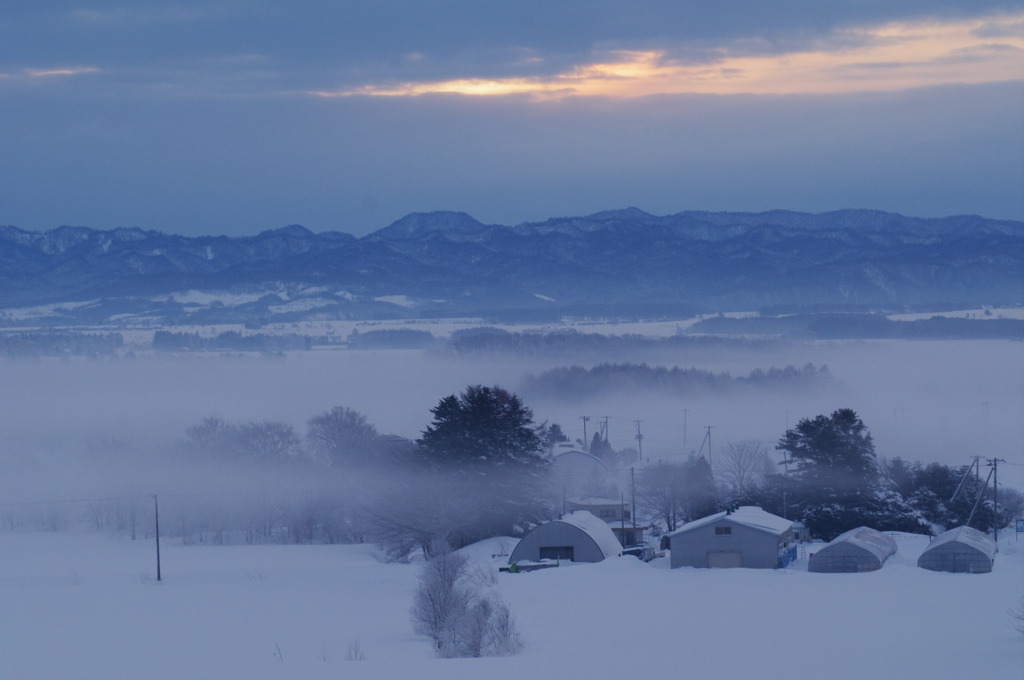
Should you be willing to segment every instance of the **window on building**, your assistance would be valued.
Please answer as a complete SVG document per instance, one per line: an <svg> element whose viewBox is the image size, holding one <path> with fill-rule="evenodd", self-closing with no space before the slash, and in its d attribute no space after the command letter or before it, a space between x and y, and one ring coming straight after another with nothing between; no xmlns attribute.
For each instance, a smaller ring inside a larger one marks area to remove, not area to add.
<svg viewBox="0 0 1024 680"><path fill-rule="evenodd" d="M715 535L731 535L732 531L732 527L728 526L719 526L715 528Z"/></svg>

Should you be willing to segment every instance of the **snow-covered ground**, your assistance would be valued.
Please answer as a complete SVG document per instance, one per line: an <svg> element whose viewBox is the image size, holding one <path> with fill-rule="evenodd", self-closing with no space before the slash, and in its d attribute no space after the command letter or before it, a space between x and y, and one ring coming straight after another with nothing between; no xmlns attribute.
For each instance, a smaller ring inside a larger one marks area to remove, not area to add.
<svg viewBox="0 0 1024 680"><path fill-rule="evenodd" d="M444 660L434 658L428 640L414 635L408 618L418 567L379 562L372 546L162 546L162 583L155 582L154 543L100 535L0 532L0 678L15 680L102 679L456 678L498 680L532 678L827 678L831 680L875 678L1019 678L1024 667L1024 636L1013 628L1010 610L1022 606L1024 553L1013 535L1005 536L992 574L962 575L928 572L914 565L928 538L897 534L899 551L879 572L861 574L810 574L803 559L783 571L669 569L664 558L646 565L630 557L528 573L497 575L497 587L514 613L527 647L521 655L507 658ZM515 540L495 539L466 549L483 572L494 571Z"/></svg>

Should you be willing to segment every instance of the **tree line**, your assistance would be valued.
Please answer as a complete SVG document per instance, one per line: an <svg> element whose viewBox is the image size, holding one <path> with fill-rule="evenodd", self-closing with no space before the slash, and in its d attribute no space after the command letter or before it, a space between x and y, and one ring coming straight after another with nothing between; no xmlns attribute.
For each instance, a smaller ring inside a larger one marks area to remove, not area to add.
<svg viewBox="0 0 1024 680"><path fill-rule="evenodd" d="M50 331L46 332L32 332L0 333L0 356L17 358L88 356L106 356L113 355L124 346L124 339L121 333L93 333Z"/></svg>
<svg viewBox="0 0 1024 680"><path fill-rule="evenodd" d="M611 392L656 391L682 396L691 396L705 394L728 394L739 390L753 388L775 390L805 390L820 389L833 385L835 381L826 365L818 367L808 364L801 368L787 366L783 368L757 369L745 376L733 376L726 372L715 372L694 368L650 366L645 363L603 363L588 369L577 365L551 369L535 376L527 376L523 382L523 391L528 394L567 399L582 399Z"/></svg>
<svg viewBox="0 0 1024 680"><path fill-rule="evenodd" d="M561 504L551 481L551 446L567 439L558 424L537 424L520 397L502 388L477 385L441 399L431 411L433 419L416 442L382 435L359 413L339 406L308 420L304 438L284 424L261 422L232 425L208 418L185 433L192 450L264 461L300 460L349 473L362 472L369 481L347 520L359 529L352 537L377 539L398 559L418 550L428 554L439 539L456 548L490 536L515 535L556 516ZM733 505L758 505L775 514L804 522L813 537L827 540L862 524L881 530L932 534L965 523L982 530L1004 526L1024 509L1024 494L1009 488L1000 488L998 508L977 470L971 475L969 466L909 463L899 458L878 460L870 431L852 408L801 420L782 435L774 447L784 460L774 463L768 445L757 441L728 442L716 452L713 470L710 456L691 454L682 462L653 462L637 469L635 489L625 489L621 478L593 479L585 494L615 498L623 491L635 496L639 517L659 533ZM579 445L615 471L636 464L635 450L616 450L597 433L591 442Z"/></svg>
<svg viewBox="0 0 1024 680"><path fill-rule="evenodd" d="M244 334L237 331L225 331L211 337L202 336L198 333L164 331L160 329L153 334L152 349L159 351L242 351L277 352L312 349L314 342L312 337L293 333L276 335L260 333Z"/></svg>
<svg viewBox="0 0 1024 680"><path fill-rule="evenodd" d="M764 443L753 441L727 444L717 457L716 475L700 468L706 463L703 457L680 464L661 463L642 470L640 499L650 518L670 531L685 522L707 515L712 507L719 509L741 505L757 505L772 513L804 522L813 537L828 540L859 525L880 530L930 534L965 524L984 531L1006 526L1024 510L1024 494L1009 488L999 488L997 509L995 496L971 465L949 466L938 463L909 463L899 458L879 460L868 428L852 409L844 409L802 420L784 433L775 446L784 459L774 464Z"/></svg>
<svg viewBox="0 0 1024 680"><path fill-rule="evenodd" d="M430 411L432 419L416 440L380 434L362 413L340 405L307 419L303 431L283 422L260 420L236 423L210 416L188 427L170 455L186 470L220 475L213 484L254 482L235 498L225 492L175 499L176 515L161 526L188 542L379 542L389 557L401 561L415 554L431 555L439 544L456 549L488 537L520 535L537 524L555 518L564 508L564 492L553 473L552 445L567 440L558 424L538 423L520 397L498 386L473 385L443 398ZM607 498L632 497L639 519L656 534L734 505L758 505L770 512L805 523L813 536L826 540L863 524L877 529L929 533L965 523L983 530L1004 526L1024 509L1024 495L1000 487L998 508L978 473L968 468L877 459L871 432L852 409L802 419L774 445L784 460L774 463L768 445L753 440L719 446L713 459L702 450L680 462L654 462L635 469L635 485L627 485L625 475L636 462L635 451L614 449L598 434L584 448L613 472L608 478L588 480L584 495ZM147 514L147 502L118 500L90 505L88 520L99 528L137 531ZM41 528L59 529L60 520L50 509L29 511L2 509L3 527L19 528L33 522ZM280 485L290 478L299 481L297 493Z"/></svg>

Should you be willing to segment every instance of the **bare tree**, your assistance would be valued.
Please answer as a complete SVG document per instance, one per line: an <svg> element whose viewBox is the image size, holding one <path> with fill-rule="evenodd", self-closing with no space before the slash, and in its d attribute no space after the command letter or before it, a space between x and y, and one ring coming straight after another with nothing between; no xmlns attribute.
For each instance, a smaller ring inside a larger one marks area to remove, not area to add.
<svg viewBox="0 0 1024 680"><path fill-rule="evenodd" d="M252 421L239 426L236 437L239 449L246 455L257 460L268 461L277 461L297 458L301 452L301 441L292 426L284 423L269 421Z"/></svg>
<svg viewBox="0 0 1024 680"><path fill-rule="evenodd" d="M653 520L662 522L668 531L674 531L679 525L687 520L687 504L688 484L686 470L682 464L659 462L642 469L637 482L637 504L640 510Z"/></svg>
<svg viewBox="0 0 1024 680"><path fill-rule="evenodd" d="M195 453L205 456L223 455L232 453L237 443L237 427L220 418L211 416L204 418L201 422L186 429L186 447Z"/></svg>
<svg viewBox="0 0 1024 680"><path fill-rule="evenodd" d="M375 427L367 421L366 417L354 410L341 406L336 406L330 410L310 419L307 424L306 440L313 454L333 466L364 466L380 448L380 437Z"/></svg>
<svg viewBox="0 0 1024 680"><path fill-rule="evenodd" d="M724 483L729 486L735 495L743 495L749 492L762 482L766 475L771 473L773 467L769 457L769 451L767 445L761 441L751 440L727 443L718 458L718 466L719 475Z"/></svg>
<svg viewBox="0 0 1024 680"><path fill-rule="evenodd" d="M466 612L470 603L470 594L461 582L465 573L467 560L465 556L453 552L437 544L432 558L424 564L419 577L419 584L415 594L411 613L414 631L431 638L439 656L457 656L456 651L461 645L460 617Z"/></svg>
<svg viewBox="0 0 1024 680"><path fill-rule="evenodd" d="M1024 634L1024 597L1021 597L1019 605L1017 607L1010 610L1011 624L1015 629Z"/></svg>
<svg viewBox="0 0 1024 680"><path fill-rule="evenodd" d="M637 476L637 508L653 521L663 523L667 531L673 531L683 523L715 511L719 505L710 467L705 458L690 456L684 463L658 462L643 468Z"/></svg>
<svg viewBox="0 0 1024 680"><path fill-rule="evenodd" d="M493 590L486 589L468 577L466 556L451 552L444 544L435 544L432 558L423 566L411 613L414 630L431 638L438 656L448 658L494 656L515 654L522 650L523 642L517 631L509 608Z"/></svg>

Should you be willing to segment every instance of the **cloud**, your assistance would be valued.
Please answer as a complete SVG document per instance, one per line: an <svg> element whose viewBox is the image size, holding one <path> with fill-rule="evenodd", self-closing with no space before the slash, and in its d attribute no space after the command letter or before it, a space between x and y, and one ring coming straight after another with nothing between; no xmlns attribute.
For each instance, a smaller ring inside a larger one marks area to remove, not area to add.
<svg viewBox="0 0 1024 680"><path fill-rule="evenodd" d="M20 69L14 72L0 73L0 78L16 80L31 80L92 74L98 73L100 69L96 67L50 67L46 68L34 67L28 67Z"/></svg>
<svg viewBox="0 0 1024 680"><path fill-rule="evenodd" d="M100 70L95 67L75 67L71 68L51 68L47 69L41 68L28 68L24 69L24 73L29 76L34 78L56 76L68 76L95 73Z"/></svg>
<svg viewBox="0 0 1024 680"><path fill-rule="evenodd" d="M651 0L642 3L606 0L523 0L514 4L451 0L311 0L290 4L258 0L51 0L9 0L0 16L0 102L7 134L0 136L1 222L42 229L71 222L99 227L133 225L176 231L248 233L292 223L362 233L416 210L463 209L486 221L505 223L633 205L664 214L688 207L726 209L871 207L924 215L970 212L1019 218L1023 209L1019 112L1024 11L1002 0L873 0L863 2Z"/></svg>
<svg viewBox="0 0 1024 680"><path fill-rule="evenodd" d="M751 50L749 41L741 41L738 46L724 44L697 61L670 57L665 50L615 50L556 74L489 78L477 77L364 85L336 90L314 90L309 93L323 97L348 96L417 96L425 94L448 93L475 96L528 95L538 100L573 96L635 97L662 94L704 93L713 94L755 93L759 94L840 93L869 90L884 91L941 84L995 82L1022 77L1020 53L1024 48L1024 29L1003 37L1007 41L999 44L979 43L977 29L998 24L1021 28L1020 16L999 20L961 20L941 22L895 23L840 31L829 40L817 40L813 48L777 54L759 44Z"/></svg>
<svg viewBox="0 0 1024 680"><path fill-rule="evenodd" d="M146 5L140 3L101 8L83 8L77 7L69 9L66 15L69 20L90 29L105 28L128 28L143 25L163 25L195 22L228 14L227 7L217 7L215 3L188 6L183 4L157 5Z"/></svg>

